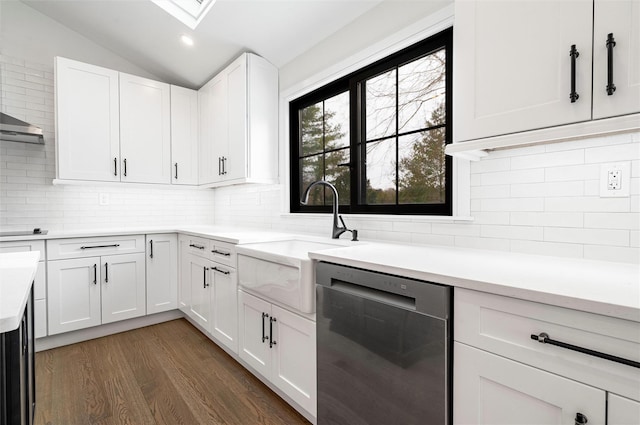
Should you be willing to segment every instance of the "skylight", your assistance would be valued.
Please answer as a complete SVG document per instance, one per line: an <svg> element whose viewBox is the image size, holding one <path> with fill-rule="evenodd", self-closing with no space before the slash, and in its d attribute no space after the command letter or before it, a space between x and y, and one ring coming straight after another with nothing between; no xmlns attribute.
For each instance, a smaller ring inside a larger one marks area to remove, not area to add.
<svg viewBox="0 0 640 425"><path fill-rule="evenodd" d="M192 30L196 28L209 11L215 2L215 0L151 0L151 1L184 24L188 26Z"/></svg>

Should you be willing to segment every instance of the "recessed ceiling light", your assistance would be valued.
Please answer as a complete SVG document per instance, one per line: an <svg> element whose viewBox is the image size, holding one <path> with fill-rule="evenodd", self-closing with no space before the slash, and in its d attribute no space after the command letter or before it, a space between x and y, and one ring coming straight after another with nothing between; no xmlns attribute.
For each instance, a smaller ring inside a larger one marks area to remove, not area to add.
<svg viewBox="0 0 640 425"><path fill-rule="evenodd" d="M184 35L181 36L181 40L185 45L192 46L194 45L194 41L193 40L190 36L182 34Z"/></svg>

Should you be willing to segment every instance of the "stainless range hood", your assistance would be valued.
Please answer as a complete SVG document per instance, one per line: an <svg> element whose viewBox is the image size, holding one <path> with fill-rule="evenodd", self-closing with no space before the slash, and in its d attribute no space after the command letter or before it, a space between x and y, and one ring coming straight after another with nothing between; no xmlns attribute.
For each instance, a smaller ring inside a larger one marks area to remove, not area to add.
<svg viewBox="0 0 640 425"><path fill-rule="evenodd" d="M0 140L29 143L44 144L44 141L42 129L3 113L0 113Z"/></svg>

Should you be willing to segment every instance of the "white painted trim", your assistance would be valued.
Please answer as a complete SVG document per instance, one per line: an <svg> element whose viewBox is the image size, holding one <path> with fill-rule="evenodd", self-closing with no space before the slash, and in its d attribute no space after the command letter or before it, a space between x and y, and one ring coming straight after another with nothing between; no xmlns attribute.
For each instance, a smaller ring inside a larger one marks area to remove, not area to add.
<svg viewBox="0 0 640 425"><path fill-rule="evenodd" d="M307 214L290 214L289 201L290 194L289 143L289 102L327 84L366 66L442 31L452 26L454 19L454 6L451 4L371 46L346 59L331 66L309 78L304 80L285 90L280 93L280 156L279 160L281 181L283 188L281 192L281 216L297 216L310 218L323 215ZM454 176L453 199L454 217L444 216L407 216L410 221L444 221L473 220L470 216L470 183L464 183L470 181L470 168L467 161L461 160L454 160ZM391 216L395 220L402 219L400 215L359 215L353 215L354 219L374 219L388 220ZM457 184L459 178L463 183Z"/></svg>
<svg viewBox="0 0 640 425"><path fill-rule="evenodd" d="M166 312L149 315L127 320L92 327L36 339L35 344L36 352L42 351L102 337L169 321L182 318L184 314L179 310L172 310Z"/></svg>

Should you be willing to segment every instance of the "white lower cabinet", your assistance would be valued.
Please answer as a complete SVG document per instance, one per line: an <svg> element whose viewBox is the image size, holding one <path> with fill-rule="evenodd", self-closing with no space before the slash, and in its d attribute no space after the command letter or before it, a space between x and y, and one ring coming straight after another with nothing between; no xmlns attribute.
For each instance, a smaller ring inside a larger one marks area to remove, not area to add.
<svg viewBox="0 0 640 425"><path fill-rule="evenodd" d="M188 263L191 301L188 313L190 317L208 331L210 330L211 312L211 301L210 289L211 281L209 273L212 264L209 260L193 255L189 255Z"/></svg>
<svg viewBox="0 0 640 425"><path fill-rule="evenodd" d="M266 378L293 400L315 417L317 409L316 400L316 327L315 322L240 290L238 294L239 324L239 357Z"/></svg>
<svg viewBox="0 0 640 425"><path fill-rule="evenodd" d="M66 258L47 261L47 271L50 278L47 290L49 335L53 335L113 322L143 316L146 312L145 252L134 252L144 249L142 242L144 236L135 236L136 244L125 244L133 237L127 237L122 240L112 237L81 240L54 240L46 241L53 258ZM68 245L78 246L76 251L68 251L56 249ZM74 255L79 258L67 258Z"/></svg>
<svg viewBox="0 0 640 425"><path fill-rule="evenodd" d="M640 369L605 356L601 358L600 353L640 363L640 323L601 315L464 289L456 288L454 298L454 345L453 424L590 424L627 425L640 424Z"/></svg>
<svg viewBox="0 0 640 425"><path fill-rule="evenodd" d="M605 424L605 391L510 360L500 356L459 343L454 343L454 424L505 424L568 425L581 424L579 415L587 419L588 423Z"/></svg>
<svg viewBox="0 0 640 425"><path fill-rule="evenodd" d="M146 284L147 290L146 297L147 309L147 314L151 314L176 309L178 305L178 240L176 234L157 234L155 235L147 235L146 254Z"/></svg>
<svg viewBox="0 0 640 425"><path fill-rule="evenodd" d="M211 296L211 332L214 337L236 353L238 349L238 337L237 290L237 273L235 269L219 265L215 265L210 271L212 285Z"/></svg>

